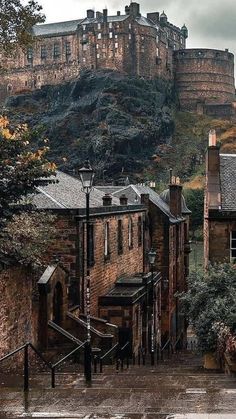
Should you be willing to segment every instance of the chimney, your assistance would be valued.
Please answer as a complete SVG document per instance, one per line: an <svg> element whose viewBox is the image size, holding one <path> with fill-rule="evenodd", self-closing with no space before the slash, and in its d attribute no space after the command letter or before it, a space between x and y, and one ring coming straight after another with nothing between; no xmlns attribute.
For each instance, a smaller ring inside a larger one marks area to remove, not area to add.
<svg viewBox="0 0 236 419"><path fill-rule="evenodd" d="M103 9L103 22L106 23L107 23L108 10L107 9Z"/></svg>
<svg viewBox="0 0 236 419"><path fill-rule="evenodd" d="M128 199L125 194L122 194L120 197L120 205L125 205L126 207L128 203Z"/></svg>
<svg viewBox="0 0 236 419"><path fill-rule="evenodd" d="M103 202L103 206L111 206L112 204L112 198L109 194L105 194L102 198Z"/></svg>
<svg viewBox="0 0 236 419"><path fill-rule="evenodd" d="M90 9L88 9L87 12L87 18L94 18L94 10Z"/></svg>
<svg viewBox="0 0 236 419"><path fill-rule="evenodd" d="M117 11L117 16L120 16L121 14L121 12L119 11Z"/></svg>
<svg viewBox="0 0 236 419"><path fill-rule="evenodd" d="M128 15L130 14L130 7L129 6L125 6L125 14Z"/></svg>
<svg viewBox="0 0 236 419"><path fill-rule="evenodd" d="M170 171L171 178L170 185L169 183L170 201L169 199L170 212L176 217L181 217L182 215L182 187L180 183L180 178L174 176L173 177L171 172Z"/></svg>
<svg viewBox="0 0 236 419"><path fill-rule="evenodd" d="M140 6L139 4L135 2L131 2L130 5L130 12L129 14L135 18L140 16Z"/></svg>
<svg viewBox="0 0 236 419"><path fill-rule="evenodd" d="M141 194L140 196L141 200L141 204L146 206L147 208L149 205L149 194Z"/></svg>
<svg viewBox="0 0 236 419"><path fill-rule="evenodd" d="M101 12L97 11L96 14L96 18L98 19L102 17L103 15Z"/></svg>
<svg viewBox="0 0 236 419"><path fill-rule="evenodd" d="M217 146L217 142L216 131L214 130L210 130L209 135L209 143L207 159L207 171L214 172L219 172L220 163L219 154L219 147Z"/></svg>

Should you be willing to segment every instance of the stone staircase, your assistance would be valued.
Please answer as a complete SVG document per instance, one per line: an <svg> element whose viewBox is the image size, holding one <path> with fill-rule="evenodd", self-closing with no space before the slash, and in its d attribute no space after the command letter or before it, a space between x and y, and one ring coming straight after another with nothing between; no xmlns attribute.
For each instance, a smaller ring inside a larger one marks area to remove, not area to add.
<svg viewBox="0 0 236 419"><path fill-rule="evenodd" d="M31 375L30 392L25 398L19 388L22 377L15 377L14 383L7 383L7 378L0 377L2 385L0 392L0 406L1 418L33 417L101 419L172 419L176 418L207 419L209 414L211 419L236 419L236 377L213 371L208 372L203 369L201 357L191 352L185 352L174 354L171 359L167 359L152 367L149 359L146 366L131 365L127 370L124 365L124 370L116 372L115 366L105 366L103 374L93 374L93 380L91 386L86 385L83 376L83 366L74 363L74 371L58 372L56 376L56 389L50 389L50 376L46 373Z"/></svg>

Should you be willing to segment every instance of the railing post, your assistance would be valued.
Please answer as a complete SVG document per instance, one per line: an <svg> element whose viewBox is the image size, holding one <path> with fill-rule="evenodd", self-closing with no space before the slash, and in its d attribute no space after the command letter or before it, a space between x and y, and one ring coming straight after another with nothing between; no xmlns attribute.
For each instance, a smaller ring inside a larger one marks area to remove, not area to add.
<svg viewBox="0 0 236 419"><path fill-rule="evenodd" d="M24 390L25 392L29 390L29 370L28 353L28 344L26 344L24 348Z"/></svg>
<svg viewBox="0 0 236 419"><path fill-rule="evenodd" d="M51 370L51 387L54 388L55 388L55 367L52 367Z"/></svg>
<svg viewBox="0 0 236 419"><path fill-rule="evenodd" d="M129 355L127 355L126 363L127 367L128 370L129 367Z"/></svg>
<svg viewBox="0 0 236 419"><path fill-rule="evenodd" d="M101 357L100 359L100 373L104 372L103 371L103 361Z"/></svg>
<svg viewBox="0 0 236 419"><path fill-rule="evenodd" d="M158 343L156 353L157 364L159 362L160 354L159 350L160 352L160 347Z"/></svg>
<svg viewBox="0 0 236 419"><path fill-rule="evenodd" d="M145 362L146 360L145 357L146 359L145 353L146 352L142 351L142 358L143 366L145 366Z"/></svg>
<svg viewBox="0 0 236 419"><path fill-rule="evenodd" d="M94 359L94 373L97 373L97 357L95 354Z"/></svg>
<svg viewBox="0 0 236 419"><path fill-rule="evenodd" d="M151 351L151 366L154 366L155 364L154 355L154 351Z"/></svg>
<svg viewBox="0 0 236 419"><path fill-rule="evenodd" d="M123 371L124 363L123 358L122 356L120 362L121 360L121 371Z"/></svg>
<svg viewBox="0 0 236 419"><path fill-rule="evenodd" d="M135 356L135 353L133 353L132 359L134 367L136 362Z"/></svg>
<svg viewBox="0 0 236 419"><path fill-rule="evenodd" d="M140 367L141 363L141 351L139 347L138 352L138 364Z"/></svg>
<svg viewBox="0 0 236 419"><path fill-rule="evenodd" d="M120 361L118 357L116 359L116 370L118 373L119 369Z"/></svg>
<svg viewBox="0 0 236 419"><path fill-rule="evenodd" d="M87 340L84 346L84 375L87 383L90 383L92 378L91 363L91 356L92 358L91 349L91 343L88 341Z"/></svg>

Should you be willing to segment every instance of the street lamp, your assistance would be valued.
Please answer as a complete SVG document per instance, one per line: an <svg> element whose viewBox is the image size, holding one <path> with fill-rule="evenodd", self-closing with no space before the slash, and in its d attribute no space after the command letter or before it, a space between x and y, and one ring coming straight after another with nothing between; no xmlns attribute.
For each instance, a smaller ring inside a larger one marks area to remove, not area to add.
<svg viewBox="0 0 236 419"><path fill-rule="evenodd" d="M155 343L154 337L155 333L154 322L154 265L156 257L156 252L152 249L151 249L148 254L149 263L151 268L151 273L152 293L152 298L151 311L152 309L151 316L151 364L153 367L154 363L154 359Z"/></svg>
<svg viewBox="0 0 236 419"><path fill-rule="evenodd" d="M86 196L86 317L87 335L87 339L84 348L84 372L85 378L87 382L91 382L92 374L92 358L91 343L90 320L90 269L89 271L90 263L90 244L89 246L90 238L90 232L89 215L90 217L89 208L89 203L90 193L93 186L94 172L88 160L86 160L84 166L78 171L82 185L82 189Z"/></svg>

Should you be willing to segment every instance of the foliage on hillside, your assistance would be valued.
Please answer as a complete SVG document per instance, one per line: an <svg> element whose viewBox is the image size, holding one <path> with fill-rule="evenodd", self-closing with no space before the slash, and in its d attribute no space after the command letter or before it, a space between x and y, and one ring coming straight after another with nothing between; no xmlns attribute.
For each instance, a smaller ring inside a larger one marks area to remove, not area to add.
<svg viewBox="0 0 236 419"><path fill-rule="evenodd" d="M9 113L14 119L23 118L33 129L35 136L35 142L37 146L42 133L50 139L51 155L61 169L68 171L78 168L88 156L96 171L96 179L102 179L104 174L108 180L113 179L117 180L128 175L134 181L143 179L145 168L152 173L153 162L152 158L157 152L159 146L165 146L171 139L174 129L171 107L173 100L173 93L171 84L161 80L146 80L138 78L124 76L116 72L108 71L93 72L85 71L77 81L58 86L46 86L32 94L20 95L9 99L7 105Z"/></svg>

